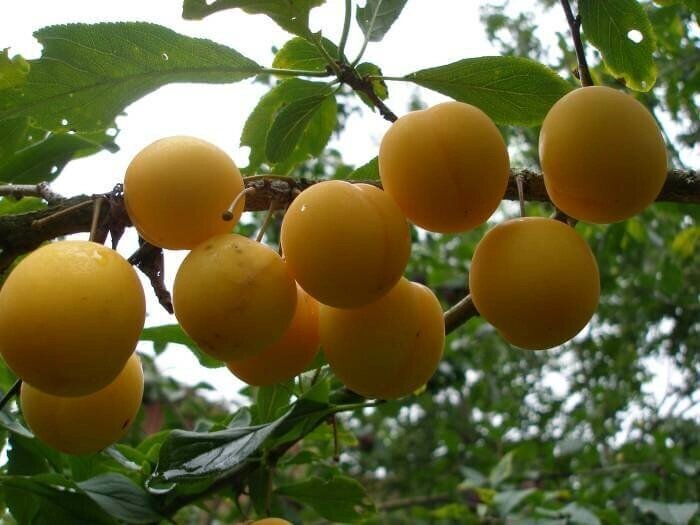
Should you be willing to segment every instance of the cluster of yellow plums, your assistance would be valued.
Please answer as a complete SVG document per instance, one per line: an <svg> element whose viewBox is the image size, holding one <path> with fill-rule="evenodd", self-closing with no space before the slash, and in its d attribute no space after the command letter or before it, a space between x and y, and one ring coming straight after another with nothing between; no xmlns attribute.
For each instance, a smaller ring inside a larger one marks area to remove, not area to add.
<svg viewBox="0 0 700 525"><path fill-rule="evenodd" d="M271 385L293 377L307 368L321 346L334 374L349 388L369 398L394 399L419 389L436 371L444 346L444 324L441 304L430 289L402 277L411 252L409 222L433 232L465 232L487 221L502 201L509 175L508 150L496 126L481 110L461 102L446 102L399 118L384 135L379 152L379 168L383 191L371 184L324 180L299 193L286 211L281 228L281 253L231 231L244 210L244 180L231 158L219 148L193 137L170 137L151 144L136 155L127 169L124 187L127 212L142 237L159 248L191 250L177 272L173 290L174 313L184 330L206 353L225 362L234 374L253 386ZM26 421L42 440L67 453L94 452L120 438L137 412L143 388L143 376L134 349L145 318L143 291L131 266L113 250L87 241L60 241L34 251L15 268L0 291L0 351L11 369L24 381L20 400ZM540 137L540 155L546 189L555 206L572 218L595 223L615 222L638 214L656 198L666 178L666 150L658 128L649 112L632 97L607 87L585 87L573 91L554 104L544 121ZM527 349L551 348L573 338L594 315L600 288L597 264L589 247L570 225L551 219L531 217L508 220L488 231L477 246L469 270L470 294L480 314L512 344Z"/></svg>

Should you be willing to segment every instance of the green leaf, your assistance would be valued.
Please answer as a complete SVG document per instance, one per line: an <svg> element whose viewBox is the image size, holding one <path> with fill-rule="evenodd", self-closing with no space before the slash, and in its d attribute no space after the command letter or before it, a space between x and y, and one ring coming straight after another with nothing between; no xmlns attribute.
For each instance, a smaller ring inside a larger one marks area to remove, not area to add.
<svg viewBox="0 0 700 525"><path fill-rule="evenodd" d="M160 354L166 349L167 345L172 343L186 346L195 356L201 365L208 368L220 368L225 364L201 351L198 346L182 329L179 324L174 325L163 325L154 327L144 328L140 336L140 340L153 342L156 354Z"/></svg>
<svg viewBox="0 0 700 525"><path fill-rule="evenodd" d="M369 161L365 164L359 167L352 171L348 177L348 179L355 180L378 180L380 179L378 163L378 157L375 157Z"/></svg>
<svg viewBox="0 0 700 525"><path fill-rule="evenodd" d="M283 69L296 69L308 71L316 71L320 72L325 71L328 64L327 60L317 47L303 38L295 37L284 44L275 55L272 65L273 67ZM322 38L321 42L326 51L334 58L338 58L338 49L336 45L326 38Z"/></svg>
<svg viewBox="0 0 700 525"><path fill-rule="evenodd" d="M653 58L653 54L656 48L656 40L650 20L641 5L635 0L580 0L579 7L584 35L601 53L606 67L613 75L624 78L628 87L640 91L649 91L656 81L657 70ZM633 39L642 38L636 43Z"/></svg>
<svg viewBox="0 0 700 525"><path fill-rule="evenodd" d="M496 493L493 500L495 505L498 507L499 514L502 516L506 516L514 510L530 495L535 492L535 489L529 489L504 491Z"/></svg>
<svg viewBox="0 0 700 525"><path fill-rule="evenodd" d="M44 474L30 477L18 476L0 476L0 485L6 493L9 510L17 523L36 525L66 525L79 524L102 525L113 525L117 522L111 518L94 502L71 482L61 475L55 474Z"/></svg>
<svg viewBox="0 0 700 525"><path fill-rule="evenodd" d="M601 525L600 519L591 511L575 503L570 503L561 509L561 512L569 517L570 522L575 525Z"/></svg>
<svg viewBox="0 0 700 525"><path fill-rule="evenodd" d="M34 437L33 433L20 423L13 417L4 411L0 411L0 427L1 427L11 432L30 439ZM2 203L0 200L0 206Z"/></svg>
<svg viewBox="0 0 700 525"><path fill-rule="evenodd" d="M319 149L316 147L307 151L299 151L302 135L306 135L313 119L318 116L322 117L323 125L321 131L322 136L314 146L322 142L326 143L332 132L334 124L327 116L329 104L333 105L331 109L334 113L336 107L334 98L329 89L327 93L294 101L284 107L276 116L267 134L266 141L266 156L271 162L276 163L287 161L292 154L296 152L295 157L305 160L313 155Z"/></svg>
<svg viewBox="0 0 700 525"><path fill-rule="evenodd" d="M353 479L345 476L336 476L327 481L317 477L312 477L302 482L280 487L276 490L277 494L289 497L313 508L324 518L331 521L346 523L355 523L370 516L375 512L375 508L362 485Z"/></svg>
<svg viewBox="0 0 700 525"><path fill-rule="evenodd" d="M668 503L639 498L634 499L635 506L643 513L651 513L664 523L672 525L687 525L700 508L700 504L696 502L690 503Z"/></svg>
<svg viewBox="0 0 700 525"><path fill-rule="evenodd" d="M113 473L107 473L77 484L84 492L88 496L106 512L120 521L137 524L158 522L164 518L157 511L153 497L125 476Z"/></svg>
<svg viewBox="0 0 700 525"><path fill-rule="evenodd" d="M0 180L21 184L34 184L44 181L49 182L55 180L68 162L75 158L98 152L105 148L114 151L118 149L112 138L107 135L97 136L97 134L75 134L63 132L51 133L45 138L18 151L6 162L0 164Z"/></svg>
<svg viewBox="0 0 700 525"><path fill-rule="evenodd" d="M357 9L356 18L358 23L366 37L371 41L381 41L390 28L399 16L405 5L407 0L367 0L365 7L361 7Z"/></svg>
<svg viewBox="0 0 700 525"><path fill-rule="evenodd" d="M695 254L697 254L700 246L700 226L692 226L678 232L671 243L671 248L680 258L689 258Z"/></svg>
<svg viewBox="0 0 700 525"><path fill-rule="evenodd" d="M549 68L535 61L524 58L502 56L504 57L482 57L465 59L446 65L423 70L407 75L405 79L463 102L477 106L491 117L496 123L529 126L534 126L540 124L553 104L571 89L570 85Z"/></svg>
<svg viewBox="0 0 700 525"><path fill-rule="evenodd" d="M217 0L213 1L207 0L184 0L182 16L186 19L198 20L221 10L239 8L250 14L264 14L268 16L284 29L289 32L301 36L310 37L308 25L310 10L323 4L326 0Z"/></svg>
<svg viewBox="0 0 700 525"><path fill-rule="evenodd" d="M0 165L4 164L7 160L11 158L17 150L25 146L28 139L29 127L29 123L27 118L18 118L16 119L10 119L0 122Z"/></svg>
<svg viewBox="0 0 700 525"><path fill-rule="evenodd" d="M8 88L18 87L24 83L30 67L28 62L18 55L12 58L9 57L9 49L7 48L0 53L0 90Z"/></svg>
<svg viewBox="0 0 700 525"><path fill-rule="evenodd" d="M249 164L243 171L248 174L255 174L262 164L270 161L267 156L266 149L268 134L278 113L287 105L299 100L311 97L323 97L330 93L329 87L324 83L312 82L295 78L281 82L267 93L259 102L247 119L241 137L241 145L250 147ZM305 133L297 145L297 149L304 152L304 161L307 154L317 155L321 152L330 138L337 119L334 99L329 98L332 108L328 107L329 102L325 102L315 116L311 118ZM296 153L290 157L297 157Z"/></svg>
<svg viewBox="0 0 700 525"><path fill-rule="evenodd" d="M270 386L261 387L257 388L256 403L258 420L263 423L275 420L288 405L291 398L293 386L293 380Z"/></svg>
<svg viewBox="0 0 700 525"><path fill-rule="evenodd" d="M368 76L382 76L382 70L373 63L365 62L360 64L356 68L357 72L363 77ZM385 100L388 96L388 88L385 82L381 79L373 79L371 83L375 93L381 100ZM375 106L365 93L358 91L356 93L367 106L374 110Z"/></svg>
<svg viewBox="0 0 700 525"><path fill-rule="evenodd" d="M244 464L248 458L258 450L262 444L285 419L288 413L270 424L247 427L236 427L212 433L177 430L171 432L161 447L157 467L151 478L150 482L158 483L180 481L212 480L234 472Z"/></svg>
<svg viewBox="0 0 700 525"><path fill-rule="evenodd" d="M492 488L498 487L501 483L511 476L513 469L513 452L511 451L504 455L489 474L489 482Z"/></svg>
<svg viewBox="0 0 700 525"><path fill-rule="evenodd" d="M0 120L29 115L39 127L52 130L61 128L90 131L108 128L126 106L161 86L173 82L194 82L225 83L236 82L257 74L261 67L234 50L208 40L186 37L162 26L140 23L123 23L75 24L46 27L36 32L35 36L43 46L42 58L31 61L31 68L25 84L19 89L7 89L0 98Z"/></svg>
<svg viewBox="0 0 700 525"><path fill-rule="evenodd" d="M16 200L12 198L7 197L3 198L0 198L0 216L7 215L12 215L30 212L45 208L46 204L40 198L32 197L23 197L22 199Z"/></svg>

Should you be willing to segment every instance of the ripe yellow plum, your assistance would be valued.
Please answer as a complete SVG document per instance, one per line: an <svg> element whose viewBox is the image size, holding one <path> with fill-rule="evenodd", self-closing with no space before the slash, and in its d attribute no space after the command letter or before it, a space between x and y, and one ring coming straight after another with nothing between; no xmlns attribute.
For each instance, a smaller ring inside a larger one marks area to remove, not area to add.
<svg viewBox="0 0 700 525"><path fill-rule="evenodd" d="M662 189L667 174L667 157L665 144L659 128L650 112L636 99L620 91L604 86L591 86L574 90L555 103L546 116L540 132L539 151L544 180L548 195L556 206L566 214L579 220L595 223L612 223L629 218L639 213L652 203Z"/></svg>
<svg viewBox="0 0 700 525"><path fill-rule="evenodd" d="M133 268L114 250L93 242L70 240L44 245L24 258L10 274L0 292L0 352L10 368L26 382L47 393L60 396L80 396L97 391L110 383L120 372L134 350L144 323L145 315L145 299L143 289Z"/></svg>
<svg viewBox="0 0 700 525"><path fill-rule="evenodd" d="M389 291L401 277L410 255L411 242L408 224L395 203L381 190L369 184L353 184L342 181L326 181L314 185L302 192L292 203L286 213L281 227L281 240L284 256L295 278L302 288L321 303L342 308L353 308L374 301Z"/></svg>
<svg viewBox="0 0 700 525"><path fill-rule="evenodd" d="M393 123L382 139L379 154L379 171L384 190L392 197L409 220L427 230L438 232L460 232L469 230L485 222L496 209L504 196L509 176L509 159L506 145L498 129L488 116L479 109L468 104L452 101L406 114Z"/></svg>
<svg viewBox="0 0 700 525"><path fill-rule="evenodd" d="M242 380L251 385L258 386L269 386L290 379L303 372L307 365L312 361L318 350L319 345L318 324L318 302L305 292L301 287L297 286L297 304L293 319L281 338L259 353L246 359L230 361L226 365L232 373Z"/></svg>
<svg viewBox="0 0 700 525"><path fill-rule="evenodd" d="M134 352L123 369L111 383L96 392L81 397L63 397L47 394L26 383L21 384L20 403L25 420L32 431L38 438L56 450L70 454L83 454L94 453L118 441L127 431L136 416L142 401L144 379L140 361Z"/></svg>
<svg viewBox="0 0 700 525"><path fill-rule="evenodd" d="M205 241L189 253L177 272L173 288L173 302L175 315L184 330L207 354L224 361L243 359L254 355L272 344L280 338L291 322L296 306L296 285L285 263L275 251L264 245L242 236L233 234L222 234Z"/></svg>
<svg viewBox="0 0 700 525"><path fill-rule="evenodd" d="M356 309L340 309L321 305L319 315L321 345L328 362L336 376L350 389L366 397L384 399L395 399L410 394L425 384L435 371L443 353L444 337L443 313L439 302L431 290L424 286L402 278L389 293L372 303Z"/></svg>
<svg viewBox="0 0 700 525"><path fill-rule="evenodd" d="M198 138L183 136L175 136L161 139L147 146L136 155L127 168L124 184L125 205L132 222L144 239L157 246L170 249L191 249L207 239L216 235L231 231L240 217L244 208L244 199L240 200L232 212L233 220L227 221L221 217L245 186L239 170L229 155L214 145Z"/></svg>
<svg viewBox="0 0 700 525"><path fill-rule="evenodd" d="M292 523L286 520L278 518L263 518L265 519L258 520L252 523L252 525L293 525Z"/></svg>
<svg viewBox="0 0 700 525"><path fill-rule="evenodd" d="M594 256L586 242L570 226L552 219L532 217L509 220L489 230L476 247L472 260L469 276L470 291L474 304L481 315L500 332L504 339L516 346L533 350L550 348L563 343L574 337L590 321L598 304L600 285L598 267Z"/></svg>

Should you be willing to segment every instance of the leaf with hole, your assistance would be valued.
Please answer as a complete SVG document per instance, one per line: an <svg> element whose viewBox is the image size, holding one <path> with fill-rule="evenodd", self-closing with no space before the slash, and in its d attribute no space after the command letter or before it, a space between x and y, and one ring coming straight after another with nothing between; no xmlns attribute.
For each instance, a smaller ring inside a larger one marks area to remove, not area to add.
<svg viewBox="0 0 700 525"><path fill-rule="evenodd" d="M651 23L643 7L635 0L580 0L579 9L585 38L601 52L606 67L612 75L623 78L629 88L639 91L649 91L656 81L657 69L652 55L656 49L656 40Z"/></svg>

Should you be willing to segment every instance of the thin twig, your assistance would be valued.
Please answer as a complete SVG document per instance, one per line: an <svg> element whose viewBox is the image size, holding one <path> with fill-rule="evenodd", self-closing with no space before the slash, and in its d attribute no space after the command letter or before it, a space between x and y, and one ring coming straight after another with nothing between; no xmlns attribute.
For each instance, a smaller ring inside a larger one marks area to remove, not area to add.
<svg viewBox="0 0 700 525"><path fill-rule="evenodd" d="M261 242L270 223L277 204L275 200L272 200L266 215L259 231L256 237L256 242Z"/></svg>
<svg viewBox="0 0 700 525"><path fill-rule="evenodd" d="M100 216L100 212L103 200L101 197L97 197L94 201L94 205L92 219L91 227L89 237L89 241L95 242Z"/></svg>
<svg viewBox="0 0 700 525"><path fill-rule="evenodd" d="M523 177L520 175L516 175L515 177L518 193L518 197L520 209L520 216L524 218L526 214L525 209L524 189L523 186Z"/></svg>
<svg viewBox="0 0 700 525"><path fill-rule="evenodd" d="M350 24L352 16L352 10L353 4L352 0L345 0L345 11L344 22L340 42L338 48L339 59L344 61L345 48L347 41L349 33Z"/></svg>
<svg viewBox="0 0 700 525"><path fill-rule="evenodd" d="M468 295L444 313L445 333L449 334L470 319L479 315L470 295Z"/></svg>
<svg viewBox="0 0 700 525"><path fill-rule="evenodd" d="M222 213L222 219L226 221L231 221L235 215L233 213L240 200L245 198L249 194L254 194L256 190L254 187L247 187L235 196L233 201L229 207L226 211ZM244 206L245 209L245 203Z"/></svg>
<svg viewBox="0 0 700 525"><path fill-rule="evenodd" d="M90 199L60 210L43 217L32 222L32 227L37 229L41 228L46 224L52 221L62 217L70 214L75 211L92 204L93 200L91 197Z"/></svg>

